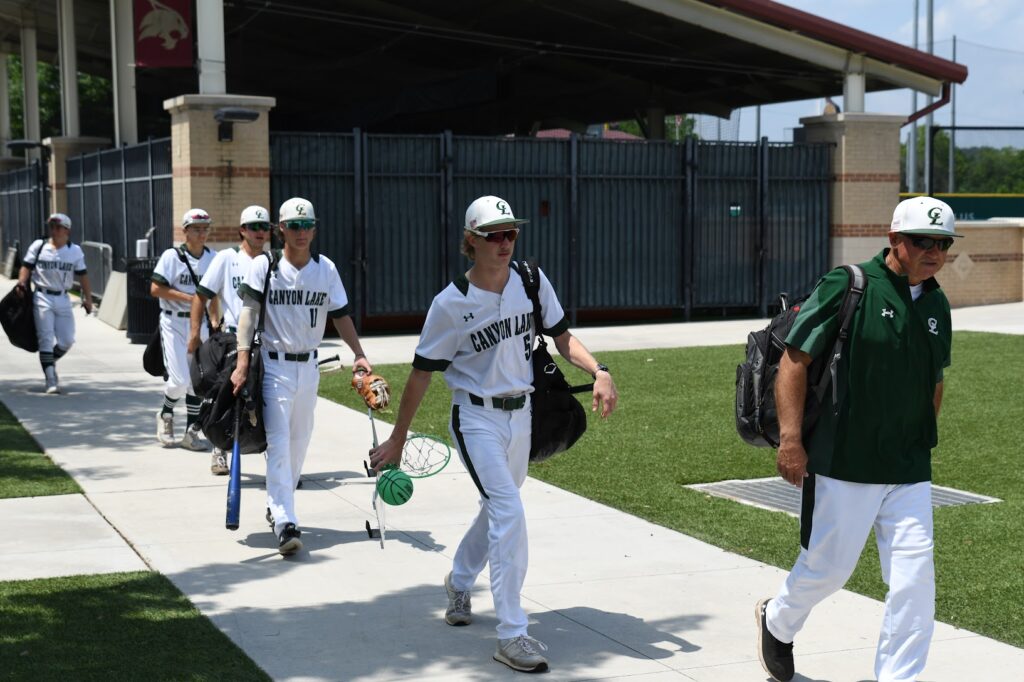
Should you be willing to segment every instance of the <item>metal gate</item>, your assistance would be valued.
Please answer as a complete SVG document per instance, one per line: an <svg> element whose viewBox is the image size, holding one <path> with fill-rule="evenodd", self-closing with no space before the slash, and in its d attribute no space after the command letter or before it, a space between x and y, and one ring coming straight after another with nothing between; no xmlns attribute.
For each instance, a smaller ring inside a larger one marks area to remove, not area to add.
<svg viewBox="0 0 1024 682"><path fill-rule="evenodd" d="M620 320L642 311L667 311L687 318L701 311L766 311L779 291L805 295L828 266L830 146L801 144L607 141L573 136L566 140L427 135L369 135L357 130L351 134L271 133L271 194L274 207L293 195L312 200L322 223L315 246L335 261L350 292L357 321L407 320L410 328L420 321L435 294L468 266L459 252L465 207L476 197L494 193L508 200L519 217L530 219L517 244L517 258L535 257L550 278L573 322L580 312Z"/></svg>
<svg viewBox="0 0 1024 682"><path fill-rule="evenodd" d="M68 159L66 163L67 212L76 227L76 241L93 241L111 246L113 268L124 273L127 259L135 257L135 241L147 237L151 228L155 228L153 235L156 255L172 245L174 230L170 138L162 138L135 145L83 154Z"/></svg>
<svg viewBox="0 0 1024 682"><path fill-rule="evenodd" d="M25 167L0 174L0 240L5 254L9 248L17 246L19 250L19 257L24 254L30 243L36 239L46 236L45 220L49 210L49 189L45 162L37 160Z"/></svg>

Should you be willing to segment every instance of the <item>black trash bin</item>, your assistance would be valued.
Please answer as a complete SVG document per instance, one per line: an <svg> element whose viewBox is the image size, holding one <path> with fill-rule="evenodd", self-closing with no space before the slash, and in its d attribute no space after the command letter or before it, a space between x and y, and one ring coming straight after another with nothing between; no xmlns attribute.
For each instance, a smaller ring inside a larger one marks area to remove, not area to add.
<svg viewBox="0 0 1024 682"><path fill-rule="evenodd" d="M159 260L156 256L148 258L130 258L126 260L127 294L127 335L131 343L147 343L159 323L160 309L158 299L150 295L151 275Z"/></svg>

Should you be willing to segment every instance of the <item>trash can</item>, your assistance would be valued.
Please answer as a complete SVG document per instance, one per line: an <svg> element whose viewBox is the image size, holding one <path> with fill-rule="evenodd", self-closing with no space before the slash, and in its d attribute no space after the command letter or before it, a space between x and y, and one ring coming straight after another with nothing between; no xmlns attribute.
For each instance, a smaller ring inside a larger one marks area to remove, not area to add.
<svg viewBox="0 0 1024 682"><path fill-rule="evenodd" d="M128 258L126 262L127 296L127 335L131 343L147 343L159 323L160 308L158 299L150 295L151 275L159 260L158 258Z"/></svg>

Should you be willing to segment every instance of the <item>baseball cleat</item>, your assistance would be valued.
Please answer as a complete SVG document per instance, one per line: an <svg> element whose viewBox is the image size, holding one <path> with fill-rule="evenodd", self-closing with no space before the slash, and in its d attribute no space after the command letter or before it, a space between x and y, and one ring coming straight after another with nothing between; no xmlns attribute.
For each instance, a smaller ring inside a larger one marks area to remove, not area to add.
<svg viewBox="0 0 1024 682"><path fill-rule="evenodd" d="M547 649L546 645L527 635L521 635L510 639L499 639L496 651L493 658L515 670L527 672L544 672L548 670L548 661L539 651Z"/></svg>
<svg viewBox="0 0 1024 682"><path fill-rule="evenodd" d="M302 549L302 543L300 539L301 532L294 523L287 523L279 535L279 553L283 556L287 556L292 555Z"/></svg>
<svg viewBox="0 0 1024 682"><path fill-rule="evenodd" d="M173 446L175 443L173 423L173 414L169 413L164 413L159 410L156 414L157 432L157 436L160 443L165 447Z"/></svg>
<svg viewBox="0 0 1024 682"><path fill-rule="evenodd" d="M221 449L215 447L211 459L211 473L215 475L225 475L229 473L229 469L226 458L225 452Z"/></svg>
<svg viewBox="0 0 1024 682"><path fill-rule="evenodd" d="M793 654L793 643L784 643L775 638L767 627L766 616L766 607L770 600L766 598L759 601L755 607L755 617L758 629L758 656L764 670L777 682L787 682L793 678L795 673Z"/></svg>
<svg viewBox="0 0 1024 682"><path fill-rule="evenodd" d="M470 624L472 621L471 604L471 594L469 590L463 591L455 590L452 584L451 579L452 573L450 572L445 577L444 584L448 598L448 606L445 613L445 620L447 624L454 626L461 626Z"/></svg>
<svg viewBox="0 0 1024 682"><path fill-rule="evenodd" d="M201 427L197 422L187 428L180 445L182 448L194 451L208 451L210 448L210 444L204 440L201 434Z"/></svg>

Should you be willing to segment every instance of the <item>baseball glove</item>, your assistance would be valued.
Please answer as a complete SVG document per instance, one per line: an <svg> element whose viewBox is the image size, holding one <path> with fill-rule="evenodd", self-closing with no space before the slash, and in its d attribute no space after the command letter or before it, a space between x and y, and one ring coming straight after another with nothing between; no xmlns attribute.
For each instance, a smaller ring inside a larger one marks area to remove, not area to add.
<svg viewBox="0 0 1024 682"><path fill-rule="evenodd" d="M378 375L359 372L353 375L352 386L360 395L368 407L376 411L387 407L390 401L390 387L384 378Z"/></svg>

